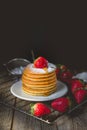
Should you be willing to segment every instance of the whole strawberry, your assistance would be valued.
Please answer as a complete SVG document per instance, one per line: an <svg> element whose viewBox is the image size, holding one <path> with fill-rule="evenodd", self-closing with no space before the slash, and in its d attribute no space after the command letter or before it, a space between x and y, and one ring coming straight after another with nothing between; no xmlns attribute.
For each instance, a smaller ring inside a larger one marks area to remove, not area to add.
<svg viewBox="0 0 87 130"><path fill-rule="evenodd" d="M72 75L71 71L67 70L65 71L63 71L60 76L60 80L69 84L71 83L71 81L73 74Z"/></svg>
<svg viewBox="0 0 87 130"><path fill-rule="evenodd" d="M60 70L57 66L56 71L56 76L59 77L60 71Z"/></svg>
<svg viewBox="0 0 87 130"><path fill-rule="evenodd" d="M71 84L71 91L74 95L75 91L82 89L83 89L84 85L84 84L81 80L77 79L72 79Z"/></svg>
<svg viewBox="0 0 87 130"><path fill-rule="evenodd" d="M67 68L66 66L61 64L57 64L56 67L57 65L56 74L58 78L59 78L62 72L68 69Z"/></svg>
<svg viewBox="0 0 87 130"><path fill-rule="evenodd" d="M45 104L41 103L37 103L29 105L31 106L30 110L32 115L39 117L41 117L45 115L52 113L51 112L50 108L48 108Z"/></svg>
<svg viewBox="0 0 87 130"><path fill-rule="evenodd" d="M64 65L60 65L60 68L62 72L68 70L68 68Z"/></svg>
<svg viewBox="0 0 87 130"><path fill-rule="evenodd" d="M40 57L37 58L34 62L34 67L39 68L43 68L48 67L48 62L45 58L40 56Z"/></svg>
<svg viewBox="0 0 87 130"><path fill-rule="evenodd" d="M77 91L76 91L74 95L76 101L79 105L83 100L84 102L84 100L87 95L87 94L86 90L82 89Z"/></svg>
<svg viewBox="0 0 87 130"><path fill-rule="evenodd" d="M54 100L51 104L51 107L56 110L63 113L67 111L70 105L70 100L66 97L60 97L62 98L58 98Z"/></svg>

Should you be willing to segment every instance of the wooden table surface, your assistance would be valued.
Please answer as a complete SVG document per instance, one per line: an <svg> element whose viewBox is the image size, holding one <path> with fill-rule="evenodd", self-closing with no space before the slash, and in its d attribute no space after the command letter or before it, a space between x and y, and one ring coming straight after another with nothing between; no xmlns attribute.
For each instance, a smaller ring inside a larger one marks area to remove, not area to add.
<svg viewBox="0 0 87 130"><path fill-rule="evenodd" d="M22 106L26 107L24 105L26 101L23 101L15 97L10 93L9 89L14 82L16 82L16 79L14 79L10 76L8 76L8 74L3 71L1 71L0 74L0 130L87 130L87 103L86 103L78 109L72 113L72 114L68 116L69 115L64 115L59 118L56 119L55 123L51 124L46 123L41 120L41 121L31 116L19 111L14 109L14 108L18 108Z"/></svg>

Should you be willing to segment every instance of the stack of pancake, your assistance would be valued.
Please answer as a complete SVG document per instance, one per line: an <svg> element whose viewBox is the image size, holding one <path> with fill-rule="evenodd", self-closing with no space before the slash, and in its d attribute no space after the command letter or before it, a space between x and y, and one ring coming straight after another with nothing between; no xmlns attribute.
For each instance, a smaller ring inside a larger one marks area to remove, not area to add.
<svg viewBox="0 0 87 130"><path fill-rule="evenodd" d="M55 65L54 65L50 63L48 67L49 68L45 68L41 69L35 68L33 64L29 64L24 70L22 76L22 87L24 92L31 95L40 96L47 96L55 92L57 88L57 80L55 70L56 69Z"/></svg>

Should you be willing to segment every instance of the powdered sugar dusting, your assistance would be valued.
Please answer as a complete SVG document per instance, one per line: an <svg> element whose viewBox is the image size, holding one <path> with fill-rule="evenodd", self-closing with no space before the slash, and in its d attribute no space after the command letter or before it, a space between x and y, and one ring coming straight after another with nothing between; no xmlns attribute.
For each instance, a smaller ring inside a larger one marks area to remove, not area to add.
<svg viewBox="0 0 87 130"><path fill-rule="evenodd" d="M43 68L35 68L33 63L31 64L30 64L26 67L28 68L29 66L29 68L32 72L44 74L48 72L48 73L53 72L56 68L56 66L54 64L50 63L48 63L48 66L46 70Z"/></svg>

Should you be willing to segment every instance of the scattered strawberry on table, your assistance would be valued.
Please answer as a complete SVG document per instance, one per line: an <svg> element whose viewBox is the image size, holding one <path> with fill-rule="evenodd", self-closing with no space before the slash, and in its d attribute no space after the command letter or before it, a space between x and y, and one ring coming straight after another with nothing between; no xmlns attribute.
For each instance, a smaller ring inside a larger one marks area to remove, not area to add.
<svg viewBox="0 0 87 130"><path fill-rule="evenodd" d="M52 100L51 106L52 108L58 111L64 113L65 112L69 109L71 102L70 104L70 99L66 97L62 97L58 98L53 101Z"/></svg>
<svg viewBox="0 0 87 130"><path fill-rule="evenodd" d="M60 80L69 84L71 83L71 81L73 74L69 71L71 70L65 70L67 71L63 71L60 76Z"/></svg>
<svg viewBox="0 0 87 130"><path fill-rule="evenodd" d="M30 104L30 110L31 114L38 117L42 117L43 116L51 113L50 107L49 109L48 106L47 106L43 103L38 103L40 102L34 104L32 104L34 103Z"/></svg>
<svg viewBox="0 0 87 130"><path fill-rule="evenodd" d="M57 65L56 71L56 75L59 77L61 73L62 72L67 70L67 67L66 66L61 64L57 64L56 67Z"/></svg>
<svg viewBox="0 0 87 130"><path fill-rule="evenodd" d="M78 79L72 79L71 85L70 88L71 86L71 91L75 99L76 103L80 104L83 100L84 101L87 96L87 91L85 87L86 86L84 82L82 80Z"/></svg>
<svg viewBox="0 0 87 130"><path fill-rule="evenodd" d="M73 73L64 65L58 64L57 67L56 72L57 78L66 83L69 84L71 83L71 80L73 76Z"/></svg>
<svg viewBox="0 0 87 130"><path fill-rule="evenodd" d="M78 90L77 90L74 95L76 101L79 105L83 100L84 102L85 97L86 99L87 94L86 90L82 89Z"/></svg>
<svg viewBox="0 0 87 130"><path fill-rule="evenodd" d="M67 83L69 90L72 96L73 96L72 99L75 100L76 103L79 104L83 102L81 101L84 101L87 96L87 85L84 84L86 83L82 80L78 79L73 79L74 74L72 73L70 69L69 69L64 65L58 64L57 67L56 72L57 78L61 81L65 83Z"/></svg>
<svg viewBox="0 0 87 130"><path fill-rule="evenodd" d="M72 79L71 82L71 91L74 95L75 91L85 88L84 87L84 82L81 81L83 80L76 79Z"/></svg>

